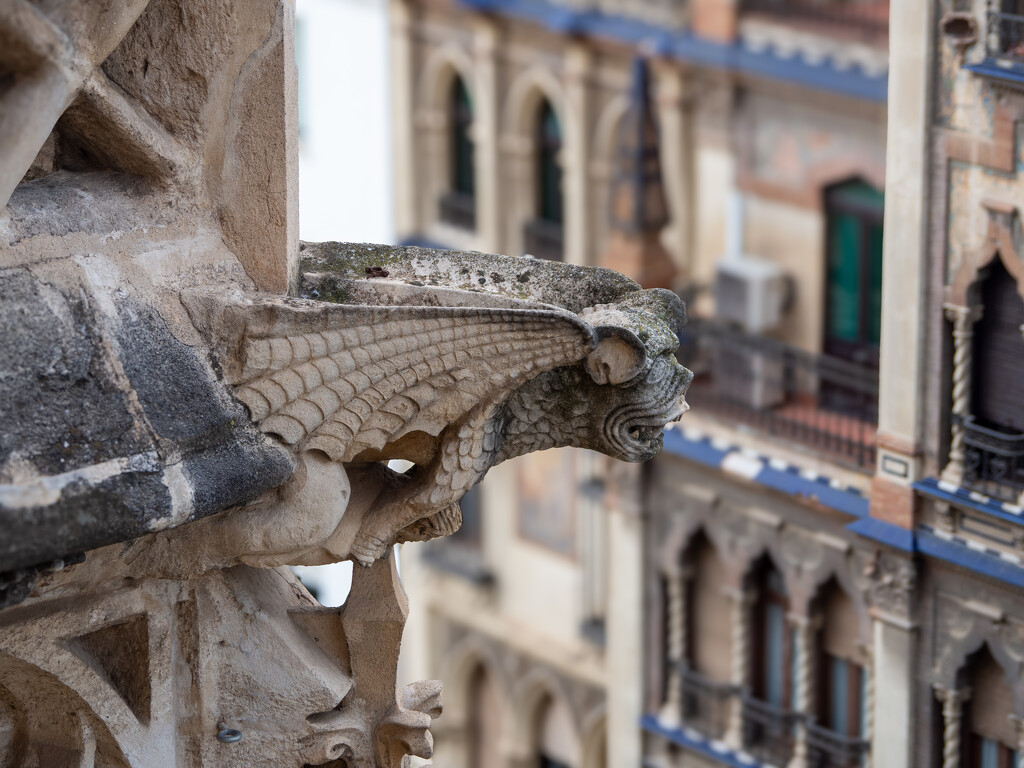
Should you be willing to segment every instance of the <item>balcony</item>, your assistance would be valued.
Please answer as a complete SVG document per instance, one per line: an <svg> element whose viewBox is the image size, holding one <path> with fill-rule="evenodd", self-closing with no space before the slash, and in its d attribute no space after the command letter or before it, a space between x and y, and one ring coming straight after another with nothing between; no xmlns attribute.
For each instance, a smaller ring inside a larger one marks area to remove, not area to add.
<svg viewBox="0 0 1024 768"><path fill-rule="evenodd" d="M888 36L889 0L742 0L740 13L744 15L761 17L767 20L773 20L827 34L851 35L874 42L884 39Z"/></svg>
<svg viewBox="0 0 1024 768"><path fill-rule="evenodd" d="M788 763L792 755L794 730L798 717L797 713L782 709L763 701L750 697L743 697L743 708L744 743L747 750L759 761L781 767Z"/></svg>
<svg viewBox="0 0 1024 768"><path fill-rule="evenodd" d="M524 253L539 258L555 261L562 261L564 244L563 239L563 228L561 224L540 219L534 219L527 222L524 226L523 234L524 240Z"/></svg>
<svg viewBox="0 0 1024 768"><path fill-rule="evenodd" d="M808 722L806 726L808 753L808 768L858 768L863 765L870 746L867 741L844 736L834 731Z"/></svg>
<svg viewBox="0 0 1024 768"><path fill-rule="evenodd" d="M964 462L963 487L1001 500L1017 503L1024 491L1024 434L995 429L977 424L972 416L964 419Z"/></svg>
<svg viewBox="0 0 1024 768"><path fill-rule="evenodd" d="M475 207L475 200L473 196L465 193L450 190L441 197L439 207L439 217L442 222L465 230L474 230L476 226Z"/></svg>
<svg viewBox="0 0 1024 768"><path fill-rule="evenodd" d="M875 464L878 391L878 371L872 367L829 356L809 353L775 340L728 329L716 323L692 319L681 335L680 360L696 374L687 398L695 412L704 412L807 447L833 461L866 471L872 471Z"/></svg>
<svg viewBox="0 0 1024 768"><path fill-rule="evenodd" d="M711 739L721 739L725 733L729 714L730 704L735 688L731 685L714 681L680 664L680 673L682 677L682 697L683 707L682 718L685 724Z"/></svg>

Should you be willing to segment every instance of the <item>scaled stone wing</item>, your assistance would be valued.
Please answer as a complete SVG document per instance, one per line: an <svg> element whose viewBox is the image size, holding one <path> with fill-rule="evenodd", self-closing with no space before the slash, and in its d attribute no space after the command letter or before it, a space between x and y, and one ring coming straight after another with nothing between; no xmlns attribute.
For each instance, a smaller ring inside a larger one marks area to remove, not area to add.
<svg viewBox="0 0 1024 768"><path fill-rule="evenodd" d="M497 402L541 372L582 361L597 343L594 329L571 313L550 309L355 306L275 297L246 299L236 295L219 315L221 347L226 358L224 375L261 429L299 450L319 449L338 462L382 457L385 447L414 432L434 437L479 403Z"/></svg>

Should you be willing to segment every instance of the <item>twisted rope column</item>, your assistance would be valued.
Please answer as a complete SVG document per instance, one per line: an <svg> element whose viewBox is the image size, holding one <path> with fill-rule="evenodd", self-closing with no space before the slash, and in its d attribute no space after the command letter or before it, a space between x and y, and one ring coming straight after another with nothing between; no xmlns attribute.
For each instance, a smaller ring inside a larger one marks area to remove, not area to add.
<svg viewBox="0 0 1024 768"><path fill-rule="evenodd" d="M750 632L750 607L754 598L753 594L742 590L730 590L726 592L731 601L731 667L730 682L738 694L733 697L724 741L731 749L738 750L743 747L743 706L742 695L749 689Z"/></svg>
<svg viewBox="0 0 1024 768"><path fill-rule="evenodd" d="M963 479L964 459L963 439L964 435L963 420L970 415L971 405L971 384L973 349L973 327L981 315L981 307L970 308L953 305L946 305L945 310L946 316L953 324L953 338L954 342L953 365L952 409L953 421L951 428L951 440L948 463L942 474L944 480L960 485Z"/></svg>
<svg viewBox="0 0 1024 768"><path fill-rule="evenodd" d="M814 670L813 666L814 656L813 650L814 635L819 623L805 616L793 615L789 618L795 627L797 671L794 710L803 717L797 722L793 755L789 763L789 768L804 768L807 764L808 753L806 719L811 715L812 701L812 690Z"/></svg>
<svg viewBox="0 0 1024 768"><path fill-rule="evenodd" d="M963 709L963 702L969 698L971 692L965 689L955 690L939 689L936 694L943 704L943 753L942 768L959 768L961 760L961 724Z"/></svg>
<svg viewBox="0 0 1024 768"><path fill-rule="evenodd" d="M666 660L668 671L664 701L658 718L666 725L676 726L682 722L683 692L683 682L681 666L687 657L687 606L686 573L681 571L664 574L666 601Z"/></svg>
<svg viewBox="0 0 1024 768"><path fill-rule="evenodd" d="M876 685L873 661L869 661L865 670L867 677L864 708L865 721L864 726L864 740L870 745L864 757L862 768L872 768L873 762L874 730L874 724Z"/></svg>
<svg viewBox="0 0 1024 768"><path fill-rule="evenodd" d="M1017 758L1015 764L1010 768L1024 768L1024 718L1016 715L1011 715L1017 731L1017 737L1016 752Z"/></svg>

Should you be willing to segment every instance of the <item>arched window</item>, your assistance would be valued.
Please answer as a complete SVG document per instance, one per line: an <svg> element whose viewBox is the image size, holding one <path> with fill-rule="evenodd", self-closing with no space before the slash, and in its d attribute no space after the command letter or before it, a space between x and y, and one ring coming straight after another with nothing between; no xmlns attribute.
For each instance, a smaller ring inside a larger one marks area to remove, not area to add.
<svg viewBox="0 0 1024 768"><path fill-rule="evenodd" d="M1024 341L1020 329L1024 321L1024 303L1018 293L1016 280L1007 271L1000 258L996 257L988 268L979 288L979 296L982 314L974 329L974 369L972 373L972 414L982 425L1013 433L1024 433Z"/></svg>
<svg viewBox="0 0 1024 768"><path fill-rule="evenodd" d="M752 609L752 628L755 641L752 648L752 692L756 698L780 710L791 710L793 696L794 644L794 632L787 619L789 608L789 596L783 575L770 560L765 560L757 570L754 582L757 588L757 594Z"/></svg>
<svg viewBox="0 0 1024 768"><path fill-rule="evenodd" d="M461 77L456 76L453 81L450 102L451 151L451 177L450 182L452 190L470 197L474 196L474 148L470 132L473 121L473 111L470 95Z"/></svg>
<svg viewBox="0 0 1024 768"><path fill-rule="evenodd" d="M965 671L966 683L973 694L964 707L965 737L962 741L961 765L973 768L1015 768L1019 765L1018 754L1015 750L1017 736L1014 722L1010 717L1013 713L1013 695L1005 673L985 645L969 661Z"/></svg>
<svg viewBox="0 0 1024 768"><path fill-rule="evenodd" d="M844 756L857 755L859 760L865 749L867 717L867 684L866 653L859 643L859 622L853 603L844 591L833 581L825 589L820 599L819 606L823 620L817 643L817 694L816 717L808 726L808 739L813 758L824 764L842 764Z"/></svg>
<svg viewBox="0 0 1024 768"><path fill-rule="evenodd" d="M721 585L726 581L725 567L713 546L703 534L699 534L687 550L686 559L692 577L685 582L687 593L685 604L688 612L685 623L687 656L683 676L683 721L710 738L721 738L725 733L731 697L732 633L730 605Z"/></svg>
<svg viewBox="0 0 1024 768"><path fill-rule="evenodd" d="M448 105L449 143L448 191L441 197L440 216L442 221L464 229L475 229L475 173L474 146L471 133L473 122L473 110L471 96L462 78L456 75L452 82Z"/></svg>
<svg viewBox="0 0 1024 768"><path fill-rule="evenodd" d="M792 754L793 716L796 689L797 663L795 628L789 620L790 598L783 575L766 556L752 571L747 584L753 588L755 597L750 614L751 637L750 676L750 696L744 700L744 735L747 748L760 759L775 765L787 764Z"/></svg>
<svg viewBox="0 0 1024 768"><path fill-rule="evenodd" d="M561 126L557 115L548 100L543 100L539 109L536 126L537 182L537 216L540 220L551 223L561 225L563 220L562 170L559 157L563 146Z"/></svg>
<svg viewBox="0 0 1024 768"><path fill-rule="evenodd" d="M534 210L532 218L524 223L524 252L536 257L560 261L563 257L563 177L560 159L563 145L561 124L550 102L543 99L536 114L533 139L534 149Z"/></svg>
<svg viewBox="0 0 1024 768"><path fill-rule="evenodd" d="M882 264L882 246L884 194L860 179L831 186L825 193L827 232L827 263L825 353L862 364L877 366L880 331Z"/></svg>

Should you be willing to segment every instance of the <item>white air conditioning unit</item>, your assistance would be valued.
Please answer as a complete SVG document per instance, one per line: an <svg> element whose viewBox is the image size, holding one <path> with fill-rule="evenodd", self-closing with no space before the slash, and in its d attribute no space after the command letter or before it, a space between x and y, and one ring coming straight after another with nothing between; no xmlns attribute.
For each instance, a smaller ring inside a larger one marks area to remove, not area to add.
<svg viewBox="0 0 1024 768"><path fill-rule="evenodd" d="M717 318L722 321L736 324L749 333L760 334L773 329L780 323L789 288L786 276L778 266L771 262L747 256L736 256L720 260L716 267L714 289Z"/></svg>

